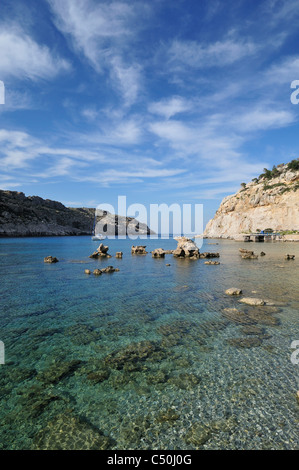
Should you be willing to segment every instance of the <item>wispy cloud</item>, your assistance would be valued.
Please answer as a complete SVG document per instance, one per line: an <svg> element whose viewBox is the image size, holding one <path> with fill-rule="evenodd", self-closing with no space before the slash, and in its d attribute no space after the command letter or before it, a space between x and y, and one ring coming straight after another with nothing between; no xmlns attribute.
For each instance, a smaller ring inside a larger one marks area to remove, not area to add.
<svg viewBox="0 0 299 470"><path fill-rule="evenodd" d="M169 98L165 98L157 102L150 103L148 107L149 112L151 113L160 115L168 119L178 114L189 111L192 109L194 109L195 103L182 97L178 96L174 96Z"/></svg>
<svg viewBox="0 0 299 470"><path fill-rule="evenodd" d="M242 41L235 39L228 38L211 44L203 44L196 41L190 41L174 40L171 44L168 50L168 66L172 66L174 68L180 68L183 66L187 66L191 68L196 69L211 67L221 67L230 65L241 59L245 58L256 53L259 48L259 46L250 41Z"/></svg>
<svg viewBox="0 0 299 470"><path fill-rule="evenodd" d="M62 72L68 71L71 68L69 62L53 53L46 45L41 45L36 42L27 34L17 26L12 25L8 28L2 25L0 32L0 74L3 79L10 77L14 77L18 79L29 79L35 81L39 79L50 79Z"/></svg>
<svg viewBox="0 0 299 470"><path fill-rule="evenodd" d="M134 31L137 27L138 14L143 5L133 5L120 1L99 4L91 0L79 0L75 2L71 0L48 0L54 14L54 20L58 29L70 40L74 50L87 60L99 74L108 71L113 84L122 97L125 106L131 106L136 100L139 92L141 79L141 66L128 53L128 47L134 36Z"/></svg>

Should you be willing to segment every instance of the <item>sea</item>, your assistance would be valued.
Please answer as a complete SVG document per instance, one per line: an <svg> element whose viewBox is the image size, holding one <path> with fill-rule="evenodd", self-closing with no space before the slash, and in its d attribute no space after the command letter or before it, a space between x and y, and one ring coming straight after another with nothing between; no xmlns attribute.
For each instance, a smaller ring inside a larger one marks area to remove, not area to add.
<svg viewBox="0 0 299 470"><path fill-rule="evenodd" d="M0 238L0 338L4 364L0 364L0 449L109 449L113 450L276 449L299 449L299 399L296 395L299 388L299 281L298 277L299 243L280 242L246 243L229 240L204 240L200 252L218 252L220 265L207 265L204 259L195 260L179 259L167 254L164 259L153 259L150 252L156 248L175 249L177 242L173 239L105 239L111 258L89 259L100 243L84 237ZM267 305L255 307L240 303L241 297L252 297L267 300ZM253 249L256 254L266 253L256 259L241 259L239 248ZM118 268L119 272L94 276L92 270L109 266ZM131 255L131 245L146 245L147 255ZM243 289L241 296L226 296L225 290L232 287ZM44 264L44 256L56 256L60 261L55 264ZM123 251L123 259L115 258L115 252ZM286 261L285 254L295 255L295 259Z"/></svg>

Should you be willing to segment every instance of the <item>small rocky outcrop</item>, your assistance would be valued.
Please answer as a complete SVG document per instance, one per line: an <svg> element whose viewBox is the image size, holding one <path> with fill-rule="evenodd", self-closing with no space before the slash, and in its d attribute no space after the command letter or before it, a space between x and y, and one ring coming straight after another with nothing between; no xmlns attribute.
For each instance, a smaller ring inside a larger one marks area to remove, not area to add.
<svg viewBox="0 0 299 470"><path fill-rule="evenodd" d="M239 249L242 259L257 259L258 257L258 255L254 255L256 254L252 251L243 249Z"/></svg>
<svg viewBox="0 0 299 470"><path fill-rule="evenodd" d="M180 238L176 238L178 244L176 249L172 252L174 257L183 258L198 259L200 256L199 249L196 244L195 242L188 238L184 237L178 237Z"/></svg>
<svg viewBox="0 0 299 470"><path fill-rule="evenodd" d="M108 254L109 247L108 246L104 246L102 242L99 247L97 249L93 254L88 257L96 259L101 257L104 258L111 258L111 255Z"/></svg>
<svg viewBox="0 0 299 470"><path fill-rule="evenodd" d="M220 262L216 261L207 261L203 264L208 265L220 265Z"/></svg>
<svg viewBox="0 0 299 470"><path fill-rule="evenodd" d="M205 253L200 253L199 258L202 259L215 258L219 258L220 256L220 254L219 253L209 252L203 252Z"/></svg>
<svg viewBox="0 0 299 470"><path fill-rule="evenodd" d="M286 256L285 254L285 260L294 260L295 259L295 255L291 255L287 254Z"/></svg>
<svg viewBox="0 0 299 470"><path fill-rule="evenodd" d="M238 288L230 288L225 291L225 294L230 295L240 295L242 294L242 290Z"/></svg>
<svg viewBox="0 0 299 470"><path fill-rule="evenodd" d="M265 300L257 298L245 298L244 296L244 298L240 300L240 302L248 305L255 306L262 306L266 304Z"/></svg>
<svg viewBox="0 0 299 470"><path fill-rule="evenodd" d="M154 250L150 253L152 253L152 257L155 258L165 258L165 252L162 248L158 248Z"/></svg>
<svg viewBox="0 0 299 470"><path fill-rule="evenodd" d="M131 251L132 254L143 255L147 254L146 247L147 246L143 246L139 245L141 246L132 246Z"/></svg>
<svg viewBox="0 0 299 470"><path fill-rule="evenodd" d="M51 264L53 263L57 263L59 261L56 257L48 256L44 258L44 262L47 263Z"/></svg>
<svg viewBox="0 0 299 470"><path fill-rule="evenodd" d="M115 257L121 259L123 256L123 252L116 252L116 253Z"/></svg>
<svg viewBox="0 0 299 470"><path fill-rule="evenodd" d="M103 274L104 273L108 273L119 272L119 269L112 266L107 266L106 268L100 269L95 269L93 272L94 275L99 276Z"/></svg>
<svg viewBox="0 0 299 470"><path fill-rule="evenodd" d="M97 276L101 275L102 273L103 272L99 269L95 269L93 272L94 275Z"/></svg>

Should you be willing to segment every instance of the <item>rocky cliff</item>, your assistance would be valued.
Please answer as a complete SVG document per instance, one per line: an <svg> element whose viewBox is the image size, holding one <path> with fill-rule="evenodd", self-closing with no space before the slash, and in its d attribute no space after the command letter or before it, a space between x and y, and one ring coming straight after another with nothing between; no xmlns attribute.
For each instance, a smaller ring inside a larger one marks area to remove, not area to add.
<svg viewBox="0 0 299 470"><path fill-rule="evenodd" d="M91 235L93 230L95 219L95 209L91 208L67 208L62 203L34 196L26 197L23 192L7 191L0 190L0 237L50 236L81 235ZM127 227L133 229L141 234L148 234L152 232L145 224L141 224L133 218L113 216L107 212L97 213L97 225L101 221L108 234L120 232L124 234L128 232Z"/></svg>
<svg viewBox="0 0 299 470"><path fill-rule="evenodd" d="M281 164L271 170L266 169L258 178L254 178L249 184L242 183L241 188L236 194L226 197L222 202L213 219L209 221L204 232L204 237L213 238L238 238L241 234L252 233L270 228L276 231L299 231L299 158L287 164Z"/></svg>

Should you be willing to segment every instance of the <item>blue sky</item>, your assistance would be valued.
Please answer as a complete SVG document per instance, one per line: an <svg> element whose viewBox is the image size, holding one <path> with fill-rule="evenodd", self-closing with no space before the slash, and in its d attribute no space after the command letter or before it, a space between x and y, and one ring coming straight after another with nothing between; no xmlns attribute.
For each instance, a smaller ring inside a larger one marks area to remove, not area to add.
<svg viewBox="0 0 299 470"><path fill-rule="evenodd" d="M58 200L69 206L95 206L101 203L109 203L117 207L117 195L127 195L128 204L173 203L203 203L205 222L212 217L222 198L238 190L241 182L249 181L268 167L298 157L299 107L291 103L291 81L299 79L299 0L232 1L202 0L101 1L91 0L0 0L0 79L5 83L6 101L0 108L0 188L22 191L26 194Z"/></svg>

